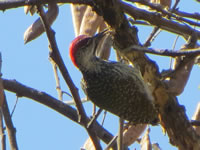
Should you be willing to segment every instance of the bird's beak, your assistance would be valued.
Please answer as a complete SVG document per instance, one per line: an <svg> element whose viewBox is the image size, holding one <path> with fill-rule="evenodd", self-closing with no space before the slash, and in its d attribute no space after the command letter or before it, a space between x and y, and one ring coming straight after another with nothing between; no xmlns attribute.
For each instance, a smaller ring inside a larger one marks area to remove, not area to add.
<svg viewBox="0 0 200 150"><path fill-rule="evenodd" d="M99 42L106 34L108 30L107 29L97 34L93 37L95 41Z"/></svg>
<svg viewBox="0 0 200 150"><path fill-rule="evenodd" d="M103 38L106 34L108 30L107 29L99 33L92 37L95 43L95 46L94 53L95 55L98 45Z"/></svg>

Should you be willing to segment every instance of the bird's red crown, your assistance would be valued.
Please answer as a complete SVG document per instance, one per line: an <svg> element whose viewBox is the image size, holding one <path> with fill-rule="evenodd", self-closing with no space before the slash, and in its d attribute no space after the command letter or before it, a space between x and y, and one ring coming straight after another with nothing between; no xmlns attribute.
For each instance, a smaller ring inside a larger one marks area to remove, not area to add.
<svg viewBox="0 0 200 150"><path fill-rule="evenodd" d="M74 65L78 68L76 61L75 54L76 56L76 53L79 49L80 48L86 44L89 38L89 36L85 35L81 35L77 37L71 42L69 49L69 55Z"/></svg>

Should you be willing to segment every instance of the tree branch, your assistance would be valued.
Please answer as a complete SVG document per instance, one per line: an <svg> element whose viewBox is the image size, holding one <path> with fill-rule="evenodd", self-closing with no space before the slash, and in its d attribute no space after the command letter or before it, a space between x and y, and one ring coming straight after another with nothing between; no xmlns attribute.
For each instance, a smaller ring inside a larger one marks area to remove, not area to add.
<svg viewBox="0 0 200 150"><path fill-rule="evenodd" d="M58 49L55 37L55 32L51 29L50 25L49 25L45 15L44 14L43 8L41 6L37 6L39 14L48 38L50 46L49 45L50 51L50 56L53 61L57 64L60 70L62 75L70 90L74 99L78 112L80 122L82 122L84 126L92 140L94 145L95 145L96 149L100 150L102 149L100 144L96 136L94 131L90 128L86 128L88 123L86 119L87 117L86 113L82 105L78 91L73 82L63 61Z"/></svg>
<svg viewBox="0 0 200 150"><path fill-rule="evenodd" d="M0 141L1 145L0 143L1 147L1 150L6 150L6 136L4 130L3 118L2 109L0 109L0 138L1 140Z"/></svg>
<svg viewBox="0 0 200 150"><path fill-rule="evenodd" d="M38 5L45 4L53 2L60 3L67 3L82 4L92 5L92 1L90 0L14 0L16 1L10 0L1 0L0 3L0 10L5 11L5 10L19 7L22 7L26 5Z"/></svg>
<svg viewBox="0 0 200 150"><path fill-rule="evenodd" d="M194 29L187 25L181 24L177 22L170 20L167 19L162 17L162 16L157 13L145 11L146 10L139 9L129 4L122 2L120 2L121 5L125 12L131 16L136 20L145 20L149 22L151 24L155 26L157 26L164 30L183 36L183 37L192 35L192 33L196 33L197 34L197 38L200 39L200 33L199 31Z"/></svg>
<svg viewBox="0 0 200 150"><path fill-rule="evenodd" d="M5 94L4 97L4 102L2 107L1 108L3 115L6 126L6 129L8 134L10 145L11 150L18 150L17 142L16 137L16 130L12 122L11 116L9 110Z"/></svg>
<svg viewBox="0 0 200 150"><path fill-rule="evenodd" d="M78 124L82 126L84 126L83 123L78 121L78 116L76 110L70 106L59 100L49 95L44 92L39 91L35 89L28 87L20 83L15 80L11 80L3 79L3 84L5 89L11 92L15 93L20 97L26 97L31 99L46 106L68 118ZM112 139L113 137L111 133L110 133L95 121L94 120L92 127L94 129L95 129L97 136L106 143L109 143ZM87 118L86 118L88 122L91 119Z"/></svg>
<svg viewBox="0 0 200 150"><path fill-rule="evenodd" d="M181 56L196 55L196 56L200 55L200 48L188 49L184 49L184 51L176 51L165 49L166 50L161 49L157 49L142 47L140 46L134 45L132 46L127 48L122 51L124 51L128 53L135 51L136 52L148 53L157 55L166 56L174 57Z"/></svg>
<svg viewBox="0 0 200 150"><path fill-rule="evenodd" d="M1 145L1 149L4 150L6 150L6 137L4 128L3 117L2 108L4 100L4 92L3 85L1 77L2 75L1 71L2 65L2 60L1 51L0 54L0 136L1 142L0 140Z"/></svg>

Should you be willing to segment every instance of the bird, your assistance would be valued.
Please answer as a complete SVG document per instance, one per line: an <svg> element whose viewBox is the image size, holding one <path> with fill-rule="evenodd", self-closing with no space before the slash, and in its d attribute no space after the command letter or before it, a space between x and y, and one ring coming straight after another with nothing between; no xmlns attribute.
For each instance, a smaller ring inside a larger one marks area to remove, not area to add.
<svg viewBox="0 0 200 150"><path fill-rule="evenodd" d="M84 35L80 35L75 38L71 43L69 47L69 55L74 66L81 72L83 77L81 81L81 86L88 99L94 103L98 107L107 111L123 119L128 121L133 124L147 124L156 125L158 122L158 112L155 105L155 101L147 85L146 85L138 68L119 62L103 60L95 55L99 43L101 39L105 36L106 32L102 32L92 36Z"/></svg>

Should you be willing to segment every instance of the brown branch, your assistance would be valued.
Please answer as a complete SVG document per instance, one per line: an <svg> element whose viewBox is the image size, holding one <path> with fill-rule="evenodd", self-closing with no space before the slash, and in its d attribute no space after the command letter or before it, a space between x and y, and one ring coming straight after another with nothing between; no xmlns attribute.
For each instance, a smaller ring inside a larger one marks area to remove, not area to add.
<svg viewBox="0 0 200 150"><path fill-rule="evenodd" d="M50 61L52 65L55 79L56 83L56 88L58 95L58 99L62 101L63 99L63 93L61 89L60 80L58 75L57 64L54 64L56 63L52 60L50 60Z"/></svg>
<svg viewBox="0 0 200 150"><path fill-rule="evenodd" d="M183 36L183 37L192 35L192 33L196 33L199 40L200 36L200 32L194 29L187 25L181 24L177 22L164 18L160 15L153 12L150 12L139 9L129 4L122 2L120 2L121 5L125 12L131 16L136 20L145 20L147 21L151 24L155 26L157 26L164 30L171 32L175 34L179 34L179 35Z"/></svg>
<svg viewBox="0 0 200 150"><path fill-rule="evenodd" d="M11 150L18 150L17 142L16 137L16 130L13 124L9 110L5 94L4 95L4 102L2 108L1 107L3 115L6 127L6 129L7 131L10 144L10 146Z"/></svg>
<svg viewBox="0 0 200 150"><path fill-rule="evenodd" d="M175 10L174 13L182 17L185 17L195 19L200 20L200 14L196 12L197 13L191 13L185 12L178 10L180 11Z"/></svg>
<svg viewBox="0 0 200 150"><path fill-rule="evenodd" d="M169 88L168 87L168 92L171 93L173 93L173 95L179 95L183 92L188 80L189 80L190 74L192 70L195 60L195 59L197 55L193 54L182 57L177 57L174 62L173 69L174 69L170 74L169 72L169 77L170 79L165 80ZM195 48L196 46L197 38L196 40L195 36L196 35L192 36L191 37L188 42L188 43L184 45L184 47L179 51L184 51L190 48Z"/></svg>
<svg viewBox="0 0 200 150"><path fill-rule="evenodd" d="M4 150L6 150L6 136L4 130L3 119L2 108L0 108L0 134L1 142L0 140L1 145L1 149ZM0 107L2 107L4 100L4 90L2 81L1 77L2 75L1 71L2 65L2 60L1 51L0 53Z"/></svg>
<svg viewBox="0 0 200 150"><path fill-rule="evenodd" d="M157 37L158 34L156 33L160 33L159 28L160 27L154 27L153 30L143 45L144 47L148 47L151 46L152 41L156 38L154 37Z"/></svg>
<svg viewBox="0 0 200 150"><path fill-rule="evenodd" d="M163 7L159 5L156 5L144 0L140 0L136 1L138 0L134 1L136 0L125 0L127 1L134 2L138 1L136 2L139 3L149 7L152 9L158 11L156 12L161 12L164 16L168 16L170 19L171 17L176 19L178 21L184 22L189 24L191 25L200 26L200 24L196 22L190 20L176 15L172 13L177 10L175 10L175 9L179 2L179 0L176 0L176 2L170 12L165 9L163 9Z"/></svg>
<svg viewBox="0 0 200 150"><path fill-rule="evenodd" d="M123 140L123 132L124 124L124 120L121 118L119 118L119 123L118 136L117 140L118 150L123 150L124 149Z"/></svg>
<svg viewBox="0 0 200 150"><path fill-rule="evenodd" d="M94 130L90 129L92 128L87 128L87 123L88 125L87 118L86 120L87 116L86 113L82 105L78 91L73 82L63 61L58 49L55 37L55 33L54 32L51 28L44 14L43 8L41 6L37 6L41 21L42 21L44 27L49 41L50 47L50 56L53 61L57 64L61 73L71 92L75 102L78 112L80 122L82 122L84 126L92 140L94 145L95 145L96 149L100 150L102 149L100 144L95 134Z"/></svg>
<svg viewBox="0 0 200 150"><path fill-rule="evenodd" d="M6 150L6 136L4 130L3 117L2 113L2 109L0 109L0 137L1 141L0 139L1 146L1 150Z"/></svg>
<svg viewBox="0 0 200 150"><path fill-rule="evenodd" d="M4 130L3 117L2 108L4 101L5 97L4 96L4 90L2 81L1 77L2 75L1 71L2 65L2 60L1 51L0 54L0 134L1 142L0 140L1 145L1 149L4 150L6 150L6 136Z"/></svg>
<svg viewBox="0 0 200 150"><path fill-rule="evenodd" d="M90 122L88 122L87 128L90 128L93 124L94 120L95 122L96 120L99 116L103 110L103 109L100 108L97 112L97 113L93 115L92 120L91 118Z"/></svg>
<svg viewBox="0 0 200 150"><path fill-rule="evenodd" d="M10 144L10 146L11 150L18 150L18 148L16 138L16 129L15 129L13 124L12 121L8 106L4 90L3 82L1 77L1 73L2 61L1 52L0 54L0 92L1 90L0 95L0 99L1 103L0 107L1 123L0 122L1 126L2 139L1 144L2 142L2 149L7 148L5 147L6 145L5 136L4 132L3 123L2 117L3 117L5 122L6 128L7 131Z"/></svg>
<svg viewBox="0 0 200 150"><path fill-rule="evenodd" d="M180 1L181 0L175 0L175 3L171 10L171 14L172 12L173 14L176 9Z"/></svg>
<svg viewBox="0 0 200 150"><path fill-rule="evenodd" d="M78 116L76 110L70 106L59 100L49 95L44 92L39 91L35 89L31 88L20 83L15 80L11 80L3 79L3 84L5 89L11 92L15 93L20 97L26 97L44 105L48 107L66 117L78 124L82 126L84 126L83 123L78 121ZM113 137L111 133L110 133L105 129L98 123L95 120L92 127L93 128L94 128L98 137L106 143L108 143L111 141ZM89 123L90 118L86 118Z"/></svg>
<svg viewBox="0 0 200 150"><path fill-rule="evenodd" d="M166 56L175 57L179 56L183 56L196 55L196 56L200 55L200 48L190 49L184 49L184 51L175 51L167 49L163 50L164 49L156 49L143 47L134 45L135 46L131 46L123 50L126 53L134 52L135 50L135 52L148 53L157 55Z"/></svg>
<svg viewBox="0 0 200 150"><path fill-rule="evenodd" d="M26 5L38 5L45 4L53 2L60 3L67 3L82 4L92 5L92 1L90 0L18 0L14 1L10 0L1 0L0 3L0 10L5 11L5 10L19 7L22 7Z"/></svg>
<svg viewBox="0 0 200 150"><path fill-rule="evenodd" d="M198 102L197 107L193 115L192 119L199 122L200 120L200 102L199 104ZM199 125L194 127L198 135L200 135L200 124L197 124ZM193 125L194 125L194 124L193 123Z"/></svg>
<svg viewBox="0 0 200 150"><path fill-rule="evenodd" d="M107 146L104 150L110 150L112 146L113 148L114 146L115 145L118 138L118 134L117 136L113 137L113 139L109 142ZM116 145L114 149L117 149L117 145Z"/></svg>

